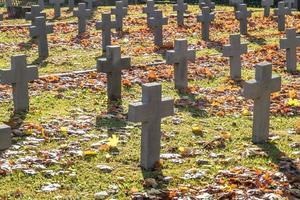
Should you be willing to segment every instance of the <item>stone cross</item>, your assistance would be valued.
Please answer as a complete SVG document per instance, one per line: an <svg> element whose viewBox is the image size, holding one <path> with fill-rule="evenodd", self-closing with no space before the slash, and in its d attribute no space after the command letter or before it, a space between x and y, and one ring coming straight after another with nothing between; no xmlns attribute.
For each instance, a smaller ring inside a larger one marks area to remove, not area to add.
<svg viewBox="0 0 300 200"><path fill-rule="evenodd" d="M42 16L42 17L46 18L46 14L41 12L42 11L39 5L32 5L31 8L31 12L26 12L25 15L25 19L27 20L31 20L31 25L34 26L35 24L35 18L38 17Z"/></svg>
<svg viewBox="0 0 300 200"><path fill-rule="evenodd" d="M188 49L188 44L186 39L176 39L175 42L175 48L176 49L167 51L166 58L166 63L169 64L174 64L175 69L174 70L175 76L174 74L175 80L175 88L179 90L186 90L188 86L188 61L195 62L196 54L195 50Z"/></svg>
<svg viewBox="0 0 300 200"><path fill-rule="evenodd" d="M48 45L47 34L52 33L53 33L53 25L46 25L46 22L44 17L37 17L35 20L35 26L31 26L30 29L30 36L33 37L37 37L38 41L38 45L39 55L40 58L46 58L49 56Z"/></svg>
<svg viewBox="0 0 300 200"><path fill-rule="evenodd" d="M247 18L250 17L251 17L251 11L247 11L247 7L246 4L241 4L238 11L236 11L236 17L240 22L240 33L244 35L248 34L247 33Z"/></svg>
<svg viewBox="0 0 300 200"><path fill-rule="evenodd" d="M183 2L185 1L183 0L177 0L177 4L174 5L173 8L174 11L177 11L177 23L179 26L183 26L184 24L184 14L185 12L188 8L187 4Z"/></svg>
<svg viewBox="0 0 300 200"><path fill-rule="evenodd" d="M24 112L29 110L29 103L28 82L32 81L38 78L38 68L36 67L27 67L26 59L26 55L20 55L18 56L13 56L11 60L11 70L0 70L0 82L3 84L12 84L13 92L14 111L17 113L20 112Z"/></svg>
<svg viewBox="0 0 300 200"><path fill-rule="evenodd" d="M241 43L240 35L238 34L233 34L235 35L230 35L230 45L225 45L223 49L223 56L228 57L230 57L230 75L231 79L236 80L241 80L241 55L247 53L247 44L245 43Z"/></svg>
<svg viewBox="0 0 300 200"><path fill-rule="evenodd" d="M121 1L117 1L116 3L116 7L111 10L111 14L114 14L116 17L116 30L118 31L122 31L123 29L123 19L127 14L127 9L128 11L127 7L125 7L123 6L123 2Z"/></svg>
<svg viewBox="0 0 300 200"><path fill-rule="evenodd" d="M121 57L121 50L119 46L107 46L106 53L106 58L101 58L97 60L97 70L98 72L102 72L107 74L107 90L108 100L111 101L115 101L121 99L121 85L122 87L121 78L121 71L124 69L129 69L131 66L131 61L130 57Z"/></svg>
<svg viewBox="0 0 300 200"><path fill-rule="evenodd" d="M64 2L64 0L49 0L50 5L51 4L54 4L54 17L57 18L61 16L61 4L65 3Z"/></svg>
<svg viewBox="0 0 300 200"><path fill-rule="evenodd" d="M112 21L111 18L111 14L109 13L102 13L102 21L100 22L96 22L96 29L98 30L102 30L102 51L105 52L106 50L106 46L112 45L111 44L111 29L116 28L116 21Z"/></svg>
<svg viewBox="0 0 300 200"><path fill-rule="evenodd" d="M163 25L166 25L168 22L168 18L164 18L161 10L155 10L152 17L149 20L150 26L154 31L154 42L156 46L161 47L163 46Z"/></svg>
<svg viewBox="0 0 300 200"><path fill-rule="evenodd" d="M93 3L97 0L84 0L87 4L87 9L88 9L92 10L93 8Z"/></svg>
<svg viewBox="0 0 300 200"><path fill-rule="evenodd" d="M210 13L210 8L208 7L203 7L202 10L202 14L200 15L198 15L197 20L199 22L201 22L201 27L202 39L206 41L210 40L209 39L209 26L212 20L213 21L215 17L215 15L214 13Z"/></svg>
<svg viewBox="0 0 300 200"><path fill-rule="evenodd" d="M147 15L147 21L148 27L150 23L149 24L149 19L152 17L154 17L154 10L155 10L159 9L155 6L155 4L154 0L147 0L147 6L143 8L143 13L146 13Z"/></svg>
<svg viewBox="0 0 300 200"><path fill-rule="evenodd" d="M229 5L230 5L234 6L234 10L235 12L238 11L241 4L244 4L244 0L229 0Z"/></svg>
<svg viewBox="0 0 300 200"><path fill-rule="evenodd" d="M280 91L281 87L281 77L277 75L272 76L272 64L267 62L263 62L256 65L255 76L255 80L245 81L243 88L243 96L248 99L254 99L253 123L253 134L252 139L253 143L262 143L267 142L269 135L269 129L270 107L270 94L276 92Z"/></svg>
<svg viewBox="0 0 300 200"><path fill-rule="evenodd" d="M295 28L291 28L286 30L286 38L280 39L280 48L282 49L286 49L286 63L287 71L290 72L296 72L297 64L297 47L299 47L300 45L300 36L297 36Z"/></svg>
<svg viewBox="0 0 300 200"><path fill-rule="evenodd" d="M0 151L3 151L7 149L11 146L11 138L12 132L10 127L6 125L0 125Z"/></svg>
<svg viewBox="0 0 300 200"><path fill-rule="evenodd" d="M75 4L74 0L68 0L68 5L69 9L67 10L72 11L73 11L75 6Z"/></svg>
<svg viewBox="0 0 300 200"><path fill-rule="evenodd" d="M129 104L128 120L132 122L142 122L142 126L141 153L141 167L147 170L153 169L160 159L161 137L161 119L169 116L174 115L174 100L169 98L162 99L162 89L161 84L155 83L150 83L142 85L142 102L135 103Z"/></svg>
<svg viewBox="0 0 300 200"><path fill-rule="evenodd" d="M123 4L124 7L128 7L128 0L122 0Z"/></svg>
<svg viewBox="0 0 300 200"><path fill-rule="evenodd" d="M270 15L270 7L274 5L274 0L262 0L261 5L263 8L264 6L264 16L267 17Z"/></svg>
<svg viewBox="0 0 300 200"><path fill-rule="evenodd" d="M199 8L202 9L204 7L209 7L211 12L212 11L215 9L215 3L210 0L199 0Z"/></svg>
<svg viewBox="0 0 300 200"><path fill-rule="evenodd" d="M287 13L288 15L290 11L288 7L285 7L285 3L283 2L278 2L278 8L274 10L275 14L276 17L277 15L278 26L278 30L280 31L284 31L285 29L285 20Z"/></svg>
<svg viewBox="0 0 300 200"><path fill-rule="evenodd" d="M91 11L90 9L86 9L86 4L84 3L79 3L78 6L78 10L76 10L73 12L74 16L76 16L78 19L78 34L84 33L86 30L86 22L87 18L91 15Z"/></svg>
<svg viewBox="0 0 300 200"><path fill-rule="evenodd" d="M38 5L39 5L41 10L44 10L45 6L44 0L38 0Z"/></svg>

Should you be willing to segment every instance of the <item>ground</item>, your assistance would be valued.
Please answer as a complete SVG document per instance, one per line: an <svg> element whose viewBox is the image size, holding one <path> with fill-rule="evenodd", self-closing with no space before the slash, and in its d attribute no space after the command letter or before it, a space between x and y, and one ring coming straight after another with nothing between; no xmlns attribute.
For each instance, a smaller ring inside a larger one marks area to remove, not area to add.
<svg viewBox="0 0 300 200"><path fill-rule="evenodd" d="M212 195L212 199L222 198L255 197L270 199L277 196L285 198L300 198L300 101L300 84L299 73L290 74L285 71L285 50L279 50L279 38L284 37L284 32L277 32L276 17L263 18L262 9L252 8L253 13L249 21L249 33L241 39L249 44L249 53L243 55L243 72L241 81L236 82L229 80L229 68L227 58L220 57L222 45L227 44L229 35L238 32L238 24L230 7L217 6L216 18L211 29L211 42L205 42L200 39L201 27L195 20L199 11L197 6L190 6L185 27L177 27L174 14L170 5L159 5L165 16L169 16L169 23L164 29L164 47L159 49L153 45L153 35L146 25L146 19L142 12L142 6L129 6L129 15L125 20L124 33L113 33L113 44L121 45L123 55L131 56L133 67L123 72L123 83L122 102L108 107L105 84L106 80L105 74L93 72L57 75L59 73L95 69L96 59L101 56L101 32L95 30L95 22L101 19L101 13L111 7L99 8L89 22L88 33L77 36L76 18L64 8L62 18L53 20L53 9L45 9L50 23L55 23L54 34L49 34L50 57L45 61L38 60L36 43L28 38L28 27L0 27L0 69L8 69L10 64L10 56L25 53L28 57L28 63L38 65L41 78L30 84L30 110L28 114L21 113L13 115L10 86L0 85L0 120L14 128L13 148L4 152L0 159L0 198L7 199L21 198L26 199L72 199L77 198L92 199L97 192L108 192L108 197L120 199L141 198L147 196L155 196L164 199L180 196L186 196L202 198ZM163 95L175 98L175 116L162 120L162 158L155 171L143 171L139 165L140 143L140 124L129 123L126 119L128 103L141 100L141 83L161 82L163 86ZM242 81L254 78L254 65L262 61L273 62L273 72L281 75L283 80L282 91L272 95L271 114L270 141L263 145L255 145L251 143L253 101L244 99L241 94ZM188 39L190 47L197 50L196 62L189 65L189 90L179 94L174 88L172 66L158 63L162 61L166 50L173 48L173 39L184 37ZM293 16L287 16L287 26L300 29L300 12L294 12ZM24 20L5 20L3 25L20 25L30 23Z"/></svg>

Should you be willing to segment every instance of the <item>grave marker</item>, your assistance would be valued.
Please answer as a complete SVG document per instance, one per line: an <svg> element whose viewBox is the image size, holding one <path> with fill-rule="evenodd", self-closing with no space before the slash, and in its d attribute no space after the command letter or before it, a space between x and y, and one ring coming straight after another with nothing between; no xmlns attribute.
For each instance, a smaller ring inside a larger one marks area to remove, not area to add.
<svg viewBox="0 0 300 200"><path fill-rule="evenodd" d="M202 9L204 7L209 7L211 12L215 9L215 3L210 0L199 0L199 8Z"/></svg>
<svg viewBox="0 0 300 200"><path fill-rule="evenodd" d="M106 54L106 58L101 58L97 60L97 70L98 72L102 72L107 74L107 93L109 101L113 101L121 99L121 85L122 87L121 78L121 71L124 69L129 69L131 66L131 61L130 57L121 57L121 50L119 46L107 46Z"/></svg>
<svg viewBox="0 0 300 200"><path fill-rule="evenodd" d="M11 146L11 136L12 132L10 127L6 125L0 125L0 151L3 151L7 149Z"/></svg>
<svg viewBox="0 0 300 200"><path fill-rule="evenodd" d="M241 44L240 34L236 34L234 35L230 35L230 45L225 45L223 49L223 56L231 58L230 59L230 75L231 79L236 80L241 80L241 55L247 53L247 45L248 44L244 43Z"/></svg>
<svg viewBox="0 0 300 200"><path fill-rule="evenodd" d="M234 12L238 11L241 4L244 4L244 0L229 0L229 5L235 6L234 7Z"/></svg>
<svg viewBox="0 0 300 200"><path fill-rule="evenodd" d="M264 9L264 16L267 17L270 15L270 7L274 5L274 0L262 0L261 4Z"/></svg>
<svg viewBox="0 0 300 200"><path fill-rule="evenodd" d="M93 3L97 0L85 0L83 1L87 3L87 9L88 9L92 10L93 8Z"/></svg>
<svg viewBox="0 0 300 200"><path fill-rule="evenodd" d="M202 39L206 41L210 40L209 39L209 26L212 20L213 21L215 17L215 15L214 13L210 13L210 11L209 7L203 7L202 10L202 14L200 15L198 15L197 20L199 22L201 22L201 27Z"/></svg>
<svg viewBox="0 0 300 200"><path fill-rule="evenodd" d="M61 16L61 4L65 3L64 2L64 0L49 0L49 3L54 5L54 17L57 18Z"/></svg>
<svg viewBox="0 0 300 200"><path fill-rule="evenodd" d="M42 17L46 18L46 14L44 13L42 13L42 11L39 5L32 5L31 8L31 12L26 12L25 15L25 19L27 20L31 20L31 25L34 26L35 24L35 18L38 17L42 16Z"/></svg>
<svg viewBox="0 0 300 200"><path fill-rule="evenodd" d="M128 7L128 0L122 0L123 4L124 7Z"/></svg>
<svg viewBox="0 0 300 200"><path fill-rule="evenodd" d="M282 49L286 49L286 67L288 72L296 72L297 64L297 47L299 47L300 45L300 36L297 36L295 28L291 28L286 30L286 38L284 38L280 39L280 48Z"/></svg>
<svg viewBox="0 0 300 200"><path fill-rule="evenodd" d="M155 2L152 0L147 0L147 6L143 8L143 13L146 13L147 15L147 21L148 27L150 23L149 24L149 19L152 17L154 17L154 10L155 10L159 9L155 6Z"/></svg>
<svg viewBox="0 0 300 200"><path fill-rule="evenodd" d="M267 62L263 62L256 65L255 76L255 80L245 81L243 89L243 96L248 99L254 99L253 124L253 134L252 139L253 143L262 143L267 142L269 136L270 110L270 96L272 93L280 91L281 87L281 77L277 75L272 76L272 64Z"/></svg>
<svg viewBox="0 0 300 200"><path fill-rule="evenodd" d="M238 11L236 11L236 17L240 22L240 33L244 35L248 34L247 33L247 18L250 17L251 17L251 11L248 11L247 8L246 4L241 4Z"/></svg>
<svg viewBox="0 0 300 200"><path fill-rule="evenodd" d="M47 34L52 33L53 33L53 25L46 25L46 22L44 17L37 17L35 20L35 26L31 26L30 29L30 36L33 37L37 37L38 41L38 45L39 55L40 58L47 58L49 55L48 45Z"/></svg>
<svg viewBox="0 0 300 200"><path fill-rule="evenodd" d="M0 82L3 84L11 84L13 89L13 93L14 111L18 113L19 112L25 112L29 110L29 103L28 82L32 81L38 78L38 68L33 66L29 67L27 67L26 59L26 55L20 55L18 56L13 56L11 59L11 69L9 70L0 70Z"/></svg>
<svg viewBox="0 0 300 200"><path fill-rule="evenodd" d="M174 100L169 98L162 99L162 89L161 84L155 83L150 83L142 85L142 102L135 103L129 104L128 120L132 122L142 122L142 126L141 153L141 167L147 170L153 169L160 159L161 137L161 119L174 114Z"/></svg>
<svg viewBox="0 0 300 200"><path fill-rule="evenodd" d="M173 11L177 11L177 23L179 26L183 26L184 24L184 14L185 12L188 8L187 4L183 2L185 1L183 0L177 0L177 5L176 3L173 7Z"/></svg>
<svg viewBox="0 0 300 200"><path fill-rule="evenodd" d="M86 9L86 4L84 3L79 3L78 6L78 10L75 10L72 14L78 18L78 34L80 34L86 31L86 22L87 18L91 15L91 11L90 9Z"/></svg>
<svg viewBox="0 0 300 200"><path fill-rule="evenodd" d="M102 13L102 21L98 22L96 22L96 29L98 30L102 30L102 51L105 52L106 50L106 46L112 45L111 44L111 29L116 28L116 21L112 21L111 18L111 14L109 13Z"/></svg>
<svg viewBox="0 0 300 200"><path fill-rule="evenodd" d="M195 50L188 49L188 44L186 39L178 39L176 40L175 41L175 48L176 49L167 51L166 58L166 63L169 64L174 64L175 69L174 70L175 84L175 88L179 90L186 90L188 86L188 61L195 62L196 54Z"/></svg>
<svg viewBox="0 0 300 200"><path fill-rule="evenodd" d="M288 7L285 7L285 3L283 2L278 2L278 9L277 7L274 11L276 17L277 15L278 29L280 31L284 31L285 29L285 18L286 18L285 16L290 12Z"/></svg>
<svg viewBox="0 0 300 200"><path fill-rule="evenodd" d="M116 16L116 30L118 31L122 31L123 29L123 19L127 14L127 9L128 11L127 7L125 7L123 6L123 2L121 1L117 1L116 3L116 7L111 10L111 14L117 15Z"/></svg>
<svg viewBox="0 0 300 200"><path fill-rule="evenodd" d="M166 25L168 22L168 18L163 18L162 11L160 10L155 10L152 17L149 20L150 26L154 31L154 42L156 46L161 47L163 46L163 25Z"/></svg>

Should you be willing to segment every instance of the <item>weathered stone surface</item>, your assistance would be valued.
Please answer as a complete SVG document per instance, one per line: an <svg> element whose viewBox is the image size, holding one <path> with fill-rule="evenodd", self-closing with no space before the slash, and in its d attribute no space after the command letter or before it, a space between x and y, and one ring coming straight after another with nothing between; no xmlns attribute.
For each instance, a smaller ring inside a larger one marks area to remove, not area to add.
<svg viewBox="0 0 300 200"><path fill-rule="evenodd" d="M247 33L247 26L248 22L247 21L248 17L251 17L251 12L247 10L247 8L246 4L241 4L238 11L236 11L236 17L240 22L240 33L244 35L248 34Z"/></svg>
<svg viewBox="0 0 300 200"><path fill-rule="evenodd" d="M64 2L64 0L49 0L49 3L54 5L54 17L57 18L61 16L61 4L65 3Z"/></svg>
<svg viewBox="0 0 300 200"><path fill-rule="evenodd" d="M75 10L72 14L78 18L78 34L84 33L86 30L86 21L88 17L92 14L90 9L86 9L86 4L84 3L79 3L78 6L78 10Z"/></svg>
<svg viewBox="0 0 300 200"><path fill-rule="evenodd" d="M168 18L163 18L162 11L160 10L155 10L152 17L149 20L150 26L154 31L154 42L156 46L161 47L163 46L163 25L166 25L168 22Z"/></svg>
<svg viewBox="0 0 300 200"><path fill-rule="evenodd" d="M291 10L287 7L285 7L285 3L283 2L279 2L278 5L278 9L277 7L274 11L275 16L277 16L278 28L279 31L284 31L285 29L285 23L286 25L285 21L286 15L288 15L290 11Z"/></svg>
<svg viewBox="0 0 300 200"><path fill-rule="evenodd" d="M5 125L0 125L0 151L2 151L8 149L11 145L11 128L9 126Z"/></svg>
<svg viewBox="0 0 300 200"><path fill-rule="evenodd" d="M184 4L184 0L177 0L177 4L174 5L173 8L174 11L177 11L177 24L181 26L184 25L184 14L188 8L188 6L185 2Z"/></svg>
<svg viewBox="0 0 300 200"><path fill-rule="evenodd" d="M209 39L209 27L210 23L214 20L215 16L215 14L214 13L210 13L210 11L209 7L203 7L202 10L202 14L197 17L197 21L202 23L200 24L202 25L201 27L202 39L206 41L210 40Z"/></svg>
<svg viewBox="0 0 300 200"><path fill-rule="evenodd" d="M123 29L123 19L127 14L128 10L126 6L125 8L122 1L117 1L116 3L116 7L111 10L111 14L115 15L116 17L116 30L118 31L122 31Z"/></svg>

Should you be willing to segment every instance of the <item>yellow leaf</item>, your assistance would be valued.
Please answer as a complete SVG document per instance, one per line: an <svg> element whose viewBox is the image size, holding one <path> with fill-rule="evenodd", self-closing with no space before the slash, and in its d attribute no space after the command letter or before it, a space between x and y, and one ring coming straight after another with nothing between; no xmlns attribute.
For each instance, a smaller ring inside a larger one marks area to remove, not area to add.
<svg viewBox="0 0 300 200"><path fill-rule="evenodd" d="M86 151L84 151L83 154L85 156L93 156L97 155L97 152L96 151L88 150Z"/></svg>
<svg viewBox="0 0 300 200"><path fill-rule="evenodd" d="M116 135L112 135L112 137L107 140L109 140L107 144L109 147L117 147L118 143L119 143L119 139Z"/></svg>
<svg viewBox="0 0 300 200"><path fill-rule="evenodd" d="M202 135L203 134L203 130L202 127L198 126L194 126L193 128L192 126L192 132L196 135Z"/></svg>
<svg viewBox="0 0 300 200"><path fill-rule="evenodd" d="M250 111L247 109L243 109L242 114L242 115L247 116L251 115Z"/></svg>
<svg viewBox="0 0 300 200"><path fill-rule="evenodd" d="M290 99L292 98L288 99L288 101L286 103L287 106L292 106L296 107L300 106L300 101L296 99Z"/></svg>
<svg viewBox="0 0 300 200"><path fill-rule="evenodd" d="M68 131L68 128L66 127L62 127L61 126L60 131L63 135L67 135Z"/></svg>

